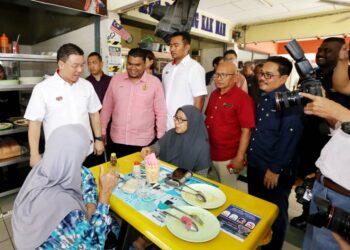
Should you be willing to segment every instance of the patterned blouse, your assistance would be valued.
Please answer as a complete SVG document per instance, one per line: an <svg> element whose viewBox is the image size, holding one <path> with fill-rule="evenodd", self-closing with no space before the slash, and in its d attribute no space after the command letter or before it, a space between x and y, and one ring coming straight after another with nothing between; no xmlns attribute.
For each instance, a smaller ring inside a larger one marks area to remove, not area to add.
<svg viewBox="0 0 350 250"><path fill-rule="evenodd" d="M45 242L36 249L103 249L107 235L111 229L118 237L119 229L119 225L108 215L109 209L109 205L107 204L98 203L96 210L88 221L85 217L85 211L79 210L72 210L60 223ZM97 192L95 179L89 169L82 167L82 186L83 200L85 205L88 203L97 203Z"/></svg>

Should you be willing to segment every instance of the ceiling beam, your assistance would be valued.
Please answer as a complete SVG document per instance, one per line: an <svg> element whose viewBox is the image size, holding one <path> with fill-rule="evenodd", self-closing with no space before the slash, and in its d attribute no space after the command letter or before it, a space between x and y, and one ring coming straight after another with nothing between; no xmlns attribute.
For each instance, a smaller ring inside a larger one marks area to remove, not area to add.
<svg viewBox="0 0 350 250"><path fill-rule="evenodd" d="M329 12L326 14L315 16L305 16L293 19L276 21L268 23L252 24L244 26L239 26L235 28L238 30L242 30L242 35L238 42L245 44L246 43L277 41L289 40L293 38L298 39L322 37L337 35L346 35L349 33L350 13L350 9L340 11L338 9L337 12Z"/></svg>

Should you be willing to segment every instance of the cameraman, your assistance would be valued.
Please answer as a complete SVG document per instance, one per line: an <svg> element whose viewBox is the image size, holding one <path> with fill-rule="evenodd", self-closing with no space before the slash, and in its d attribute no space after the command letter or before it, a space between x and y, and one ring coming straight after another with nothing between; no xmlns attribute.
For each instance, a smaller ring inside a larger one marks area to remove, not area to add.
<svg viewBox="0 0 350 250"><path fill-rule="evenodd" d="M343 94L346 94L335 86L345 78L348 78L348 65L339 69L339 64L344 65L340 56L340 51L346 52L342 47L345 43L344 38L334 37L330 37L323 41L316 54L316 62L318 66L315 78L320 80L328 98L350 109L350 97ZM300 156L300 163L298 167L298 176L302 178L310 178L316 169L314 163L318 158L322 149L330 138L328 125L323 119L313 116L307 116L304 121L304 129L301 141ZM305 228L309 207L309 203L303 203L303 215L293 218L290 222L291 225L299 228ZM350 86L348 92L350 95ZM335 80L333 84L332 78ZM340 74L341 78L338 80ZM338 62L338 67L336 68Z"/></svg>
<svg viewBox="0 0 350 250"><path fill-rule="evenodd" d="M312 101L306 105L304 109L305 114L318 116L327 119L332 124L336 123L335 128L332 132L332 137L321 151L321 154L316 163L318 169L312 193L313 197L318 196L328 200L337 208L341 208L350 213L350 156L349 152L350 144L350 110L332 100L322 97L310 95L305 93L300 94ZM303 248L307 250L312 249L328 249L340 249L331 231L323 227L319 228L309 224L305 236ZM317 207L313 199L310 206L310 214L315 214L317 211Z"/></svg>

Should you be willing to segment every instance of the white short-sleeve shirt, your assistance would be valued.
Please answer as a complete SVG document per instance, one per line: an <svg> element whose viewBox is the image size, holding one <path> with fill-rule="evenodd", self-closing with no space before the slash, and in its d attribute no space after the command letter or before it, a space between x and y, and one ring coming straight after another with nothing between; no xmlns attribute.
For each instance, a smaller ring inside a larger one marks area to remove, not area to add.
<svg viewBox="0 0 350 250"><path fill-rule="evenodd" d="M62 79L57 72L53 76L36 85L33 91L24 116L27 119L34 121L39 121L43 123L45 141L49 138L51 133L58 127L69 124L82 124L87 130L92 141L93 140L93 136L90 123L89 113L94 113L99 111L102 107L97 95L91 83L86 80L81 78L75 83L71 85ZM90 154L93 148L91 145Z"/></svg>
<svg viewBox="0 0 350 250"><path fill-rule="evenodd" d="M320 156L316 162L316 166L319 168L323 175L329 178L333 181L345 188L350 190L350 156L349 152L350 144L350 135L342 131L339 123L338 125L339 127L332 132L332 137L324 147L321 152Z"/></svg>
<svg viewBox="0 0 350 250"><path fill-rule="evenodd" d="M174 123L173 118L177 109L182 106L187 105L193 105L195 97L207 95L207 92L205 80L205 71L203 67L196 61L192 59L188 54L179 64L168 63L164 68L162 74L162 80L165 92L167 108L167 130L168 130L174 127Z"/></svg>

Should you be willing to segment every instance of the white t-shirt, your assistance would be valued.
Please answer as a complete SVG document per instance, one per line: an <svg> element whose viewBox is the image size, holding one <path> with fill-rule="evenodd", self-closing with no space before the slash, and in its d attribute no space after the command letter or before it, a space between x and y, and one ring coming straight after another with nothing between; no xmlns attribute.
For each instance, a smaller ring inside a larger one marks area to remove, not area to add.
<svg viewBox="0 0 350 250"><path fill-rule="evenodd" d="M86 80L81 78L75 83L71 85L62 79L57 72L53 76L36 85L33 91L24 116L26 119L43 122L44 133L46 142L50 135L58 127L69 124L82 124L87 130L92 141L93 140L93 136L90 124L89 113L94 113L99 111L102 107L97 95L91 83ZM90 152L91 153L93 149L93 145L91 145Z"/></svg>
<svg viewBox="0 0 350 250"><path fill-rule="evenodd" d="M346 189L350 190L350 156L349 152L350 144L350 135L342 131L340 127L333 131L333 136L324 147L321 152L320 158L316 161L316 166L321 170L322 174Z"/></svg>
<svg viewBox="0 0 350 250"><path fill-rule="evenodd" d="M182 106L187 105L194 105L194 98L203 95L207 95L207 92L205 80L205 71L203 67L196 61L192 59L188 54L180 63L176 65L171 62L166 65L163 70L162 75L162 80L165 92L166 101L167 107L167 130L168 130L174 127L174 123L173 118L177 109Z"/></svg>

